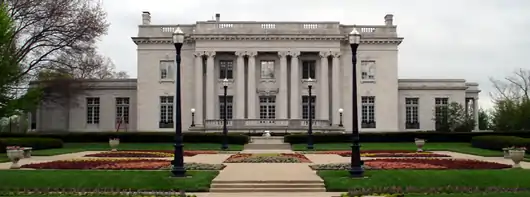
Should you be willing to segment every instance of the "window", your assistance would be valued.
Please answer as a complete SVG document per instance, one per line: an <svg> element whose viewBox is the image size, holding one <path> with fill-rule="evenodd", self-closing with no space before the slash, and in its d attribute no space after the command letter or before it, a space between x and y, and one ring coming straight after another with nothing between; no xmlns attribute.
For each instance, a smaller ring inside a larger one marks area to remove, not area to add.
<svg viewBox="0 0 530 197"><path fill-rule="evenodd" d="M418 117L419 117L418 113L419 103L419 98L405 98L405 114L406 120L405 125L406 129L419 129L419 122Z"/></svg>
<svg viewBox="0 0 530 197"><path fill-rule="evenodd" d="M260 103L260 119L275 119L275 111L276 113L275 106L275 97L273 96L263 96L259 98Z"/></svg>
<svg viewBox="0 0 530 197"><path fill-rule="evenodd" d="M220 60L220 64L219 62L220 68L220 79L233 79L233 61L231 60Z"/></svg>
<svg viewBox="0 0 530 197"><path fill-rule="evenodd" d="M227 119L232 119L233 117L233 97L231 96L227 96L226 98L227 110L226 115L227 113ZM219 99L219 107L220 119L224 119L224 96L220 96Z"/></svg>
<svg viewBox="0 0 530 197"><path fill-rule="evenodd" d="M274 67L275 62L271 60L264 60L262 61L261 62L261 78L264 79L273 79L275 78Z"/></svg>
<svg viewBox="0 0 530 197"><path fill-rule="evenodd" d="M174 61L172 60L161 60L160 63L160 79L173 79L173 69L172 69L174 65Z"/></svg>
<svg viewBox="0 0 530 197"><path fill-rule="evenodd" d="M89 124L99 124L100 116L100 98L98 97L88 97L90 98L86 98L87 108L87 119L86 123Z"/></svg>
<svg viewBox="0 0 530 197"><path fill-rule="evenodd" d="M446 124L448 120L447 121L448 109L448 98L435 98L435 128L437 131L446 130L449 128L443 128Z"/></svg>
<svg viewBox="0 0 530 197"><path fill-rule="evenodd" d="M312 119L315 119L316 110L315 106L316 100L316 96L311 96L311 102L310 101L310 97L308 96L302 96L302 118L305 119L309 119L309 107L311 107L311 115ZM312 104L310 106L309 103L311 103Z"/></svg>
<svg viewBox="0 0 530 197"><path fill-rule="evenodd" d="M370 81L371 80L375 80L375 67L376 65L374 60L362 60L361 63L361 79L364 80Z"/></svg>
<svg viewBox="0 0 530 197"><path fill-rule="evenodd" d="M305 60L307 61L302 61L302 79L307 79L312 78L310 79L315 79L316 73L316 61L314 60Z"/></svg>
<svg viewBox="0 0 530 197"><path fill-rule="evenodd" d="M160 96L160 117L159 128L173 128L174 126L173 114L174 102L174 97L172 96Z"/></svg>
<svg viewBox="0 0 530 197"><path fill-rule="evenodd" d="M375 97L373 96L364 96L362 97L361 98L361 107L362 115L361 128L376 128L375 115Z"/></svg>
<svg viewBox="0 0 530 197"><path fill-rule="evenodd" d="M128 97L117 97L115 103L116 101L116 125L121 124L129 124L129 116L130 102L130 98Z"/></svg>

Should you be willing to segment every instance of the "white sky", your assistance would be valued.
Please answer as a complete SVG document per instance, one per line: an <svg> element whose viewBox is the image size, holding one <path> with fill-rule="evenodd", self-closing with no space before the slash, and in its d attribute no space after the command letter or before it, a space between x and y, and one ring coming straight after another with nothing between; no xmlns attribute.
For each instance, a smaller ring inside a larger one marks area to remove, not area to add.
<svg viewBox="0 0 530 197"><path fill-rule="evenodd" d="M192 23L211 19L217 13L221 13L221 20L294 21L339 21L344 24L358 24L363 25L384 24L384 14L394 14L394 22L398 27L398 35L405 38L399 49L399 78L463 78L471 82L478 82L482 90L479 101L483 108L490 108L489 92L493 90L489 78L503 78L519 68L530 68L528 64L530 60L530 0L524 0L354 0L328 0L324 1L298 0L197 0L191 1L169 0L103 0L104 7L108 14L108 20L111 24L108 35L103 37L99 45L101 52L112 59L118 69L127 71L132 77L136 77L136 46L130 38L137 35L142 11L150 11L152 18L152 24L169 24Z"/></svg>

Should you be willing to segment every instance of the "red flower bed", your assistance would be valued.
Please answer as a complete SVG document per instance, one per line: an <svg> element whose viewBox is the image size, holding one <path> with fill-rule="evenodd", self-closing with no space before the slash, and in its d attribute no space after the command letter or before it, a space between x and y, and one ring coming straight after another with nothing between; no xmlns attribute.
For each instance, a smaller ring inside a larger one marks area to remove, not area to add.
<svg viewBox="0 0 530 197"><path fill-rule="evenodd" d="M173 152L175 151L169 150L126 150L128 151L123 151L105 152L85 155L85 157L130 157L149 158L153 158L174 157ZM184 156L191 157L189 156L194 156L200 154L216 154L219 152L215 151L184 151Z"/></svg>
<svg viewBox="0 0 530 197"><path fill-rule="evenodd" d="M403 150L367 150L365 151L361 151L361 157L450 157L449 155L439 154L428 152L419 152ZM345 157L351 157L351 151L320 151L317 153L322 154L336 154Z"/></svg>
<svg viewBox="0 0 530 197"><path fill-rule="evenodd" d="M27 164L22 166L22 168L47 169L94 169L117 170L154 170L163 168L171 165L169 160L143 159L80 159L76 160L63 160L41 163Z"/></svg>
<svg viewBox="0 0 530 197"><path fill-rule="evenodd" d="M232 155L223 162L228 163L310 163L311 161L306 157L302 154L292 153L268 154L257 154L239 153L241 154L236 154Z"/></svg>
<svg viewBox="0 0 530 197"><path fill-rule="evenodd" d="M498 163L475 160L455 159L433 159L427 158L423 159L419 158L408 158L404 159L383 159L365 160L365 165L370 169L498 169L511 168L511 165L502 164Z"/></svg>

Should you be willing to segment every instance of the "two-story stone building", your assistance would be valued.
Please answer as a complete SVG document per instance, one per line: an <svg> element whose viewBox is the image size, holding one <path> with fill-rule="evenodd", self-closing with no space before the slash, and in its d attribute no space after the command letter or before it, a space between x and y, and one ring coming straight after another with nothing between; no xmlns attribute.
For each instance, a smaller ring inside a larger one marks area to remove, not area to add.
<svg viewBox="0 0 530 197"><path fill-rule="evenodd" d="M243 132L268 130L285 132L304 131L308 129L309 106L313 109L315 131L352 131L352 75L351 50L346 37L355 27L362 37L358 53L358 106L361 131L435 130L434 115L437 107L456 101L466 106L477 117L478 84L467 82L463 79L398 79L398 46L403 40L397 33L397 26L393 24L393 15L384 16L384 25L344 25L337 22L297 22L223 21L218 13L215 20L178 25L186 35L182 53L182 118L184 131L219 131L222 125L224 96L223 86L227 85L228 130ZM115 130L120 119L127 123L119 128L131 131L174 131L175 51L171 37L177 25L152 25L150 12L143 12L138 36L131 38L137 46L138 79L92 81L91 89L79 97L77 107L65 107L52 104L42 105L31 119L36 130L92 131L106 131ZM313 88L311 100L307 89L310 84ZM343 114L339 113L339 109L343 109Z"/></svg>

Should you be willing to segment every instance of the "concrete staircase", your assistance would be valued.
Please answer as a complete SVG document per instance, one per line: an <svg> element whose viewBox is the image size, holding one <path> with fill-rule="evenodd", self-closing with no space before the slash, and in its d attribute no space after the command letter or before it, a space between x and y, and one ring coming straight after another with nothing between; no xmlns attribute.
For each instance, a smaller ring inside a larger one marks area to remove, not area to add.
<svg viewBox="0 0 530 197"><path fill-rule="evenodd" d="M265 180L257 181L259 180L239 181L213 181L209 192L223 192L228 193L251 192L325 192L326 190L323 181L315 180Z"/></svg>
<svg viewBox="0 0 530 197"><path fill-rule="evenodd" d="M290 151L291 149L291 145L283 142L283 137L279 136L265 137L261 137L257 136L259 137L251 137L251 141L250 143L245 145L244 147L244 151L248 152L250 150L258 150L258 152L261 150L277 150Z"/></svg>

